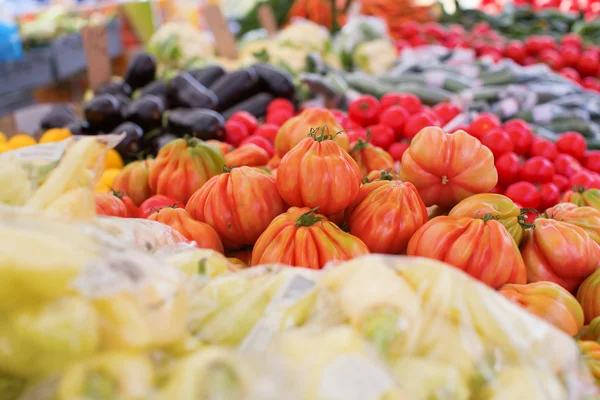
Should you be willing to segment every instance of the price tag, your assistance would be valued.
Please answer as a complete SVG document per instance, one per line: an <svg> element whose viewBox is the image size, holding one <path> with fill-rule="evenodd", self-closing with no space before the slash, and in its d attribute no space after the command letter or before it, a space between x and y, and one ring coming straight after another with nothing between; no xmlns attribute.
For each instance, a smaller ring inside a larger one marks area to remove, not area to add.
<svg viewBox="0 0 600 400"><path fill-rule="evenodd" d="M81 33L87 61L87 73L90 88L95 90L104 84L109 82L111 78L111 69L106 30L104 25L97 25L93 26L87 26L83 28Z"/></svg>
<svg viewBox="0 0 600 400"><path fill-rule="evenodd" d="M215 41L218 54L221 56L231 59L237 58L237 49L235 39L228 27L228 23L221 11L219 5L215 4L208 4L204 10L206 23L213 34Z"/></svg>
<svg viewBox="0 0 600 400"><path fill-rule="evenodd" d="M262 27L266 30L269 36L274 35L277 31L277 23L272 9L270 5L265 3L259 6L258 11L258 18Z"/></svg>

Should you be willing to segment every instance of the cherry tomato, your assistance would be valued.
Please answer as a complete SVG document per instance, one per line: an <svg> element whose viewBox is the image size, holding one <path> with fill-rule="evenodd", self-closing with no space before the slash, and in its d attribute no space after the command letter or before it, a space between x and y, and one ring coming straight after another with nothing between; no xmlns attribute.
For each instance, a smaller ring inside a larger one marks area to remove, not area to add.
<svg viewBox="0 0 600 400"><path fill-rule="evenodd" d="M272 142L268 139L260 135L255 134L246 138L242 141L240 145L251 143L255 144L260 147L267 151L269 157L273 157L275 150Z"/></svg>
<svg viewBox="0 0 600 400"><path fill-rule="evenodd" d="M400 99L401 101L403 95L402 93L394 92L390 92L381 97L381 98L379 102L380 113L381 112L390 107L400 105Z"/></svg>
<svg viewBox="0 0 600 400"><path fill-rule="evenodd" d="M362 95L350 103L348 109L348 117L365 127L377 123L379 112L379 103L375 97L368 95Z"/></svg>
<svg viewBox="0 0 600 400"><path fill-rule="evenodd" d="M525 43L526 48L530 54L536 54L546 49L556 49L556 42L554 38L550 36L545 36L541 35L539 36L530 36L526 38Z"/></svg>
<svg viewBox="0 0 600 400"><path fill-rule="evenodd" d="M558 154L555 144L546 139L537 136L533 136L532 145L529 154L532 157L537 157L535 156L543 157L549 160L553 160Z"/></svg>
<svg viewBox="0 0 600 400"><path fill-rule="evenodd" d="M543 157L537 156L525 161L521 170L521 179L528 182L535 183L551 182L554 174L555 170L554 166L551 161Z"/></svg>
<svg viewBox="0 0 600 400"><path fill-rule="evenodd" d="M577 65L578 62L581 55L581 51L580 48L572 45L565 45L560 48L560 53L563 58L565 66L572 66Z"/></svg>
<svg viewBox="0 0 600 400"><path fill-rule="evenodd" d="M283 110L287 111L292 114L295 114L295 108L293 104L290 100L282 98L278 98L271 101L267 107L266 112L268 113L272 112L276 110Z"/></svg>
<svg viewBox="0 0 600 400"><path fill-rule="evenodd" d="M583 166L588 169L594 172L599 173L600 173L600 150L593 150L586 152L586 153L583 160Z"/></svg>
<svg viewBox="0 0 600 400"><path fill-rule="evenodd" d="M568 67L560 69L560 74L565 77L579 83L581 78L579 72L576 70L572 68Z"/></svg>
<svg viewBox="0 0 600 400"><path fill-rule="evenodd" d="M568 154L572 156L578 160L583 158L587 149L587 144L585 138L580 133L574 132L567 132L560 135L559 139L555 143L557 150L561 153Z"/></svg>
<svg viewBox="0 0 600 400"><path fill-rule="evenodd" d="M411 139L417 135L423 128L430 126L440 126L439 121L434 118L430 115L424 112L420 112L411 116L407 121L404 127L403 131L405 139Z"/></svg>
<svg viewBox="0 0 600 400"><path fill-rule="evenodd" d="M517 118L509 120L502 125L502 128L506 131L514 127L519 127L527 130L531 132L531 128L529 124L529 123L522 119Z"/></svg>
<svg viewBox="0 0 600 400"><path fill-rule="evenodd" d="M520 176L521 166L519 156L513 152L509 152L502 155L496 159L495 164L497 170L499 183L505 186L507 186L518 181Z"/></svg>
<svg viewBox="0 0 600 400"><path fill-rule="evenodd" d="M592 50L587 50L582 53L577 64L577 69L582 76L595 75L597 69L600 62L600 55L596 52Z"/></svg>
<svg viewBox="0 0 600 400"><path fill-rule="evenodd" d="M365 140L367 139L366 129L359 127L360 128L346 130L350 143L352 143L358 140L359 138Z"/></svg>
<svg viewBox="0 0 600 400"><path fill-rule="evenodd" d="M281 126L288 120L294 116L294 114L288 110L284 109L275 109L275 110L266 114L265 122L269 124L273 124L277 126Z"/></svg>
<svg viewBox="0 0 600 400"><path fill-rule="evenodd" d="M370 142L374 145L382 148L385 150L387 150L395 140L395 135L393 130L389 127L385 125L381 124L377 124L367 127L367 137L370 131L371 138Z"/></svg>
<svg viewBox="0 0 600 400"><path fill-rule="evenodd" d="M485 133L481 139L481 143L490 149L494 155L495 159L506 153L510 153L514 150L514 146L512 141L509 135L500 128L494 128Z"/></svg>
<svg viewBox="0 0 600 400"><path fill-rule="evenodd" d="M441 103L433 107L433 111L437 117L440 121L443 126L459 115L461 111L459 107L451 103Z"/></svg>
<svg viewBox="0 0 600 400"><path fill-rule="evenodd" d="M508 186L504 194L506 196L523 207L526 208L538 209L541 201L541 196L535 185L529 182L520 181L515 183Z"/></svg>
<svg viewBox="0 0 600 400"><path fill-rule="evenodd" d="M568 178L574 174L582 170L582 167L578 160L566 153L562 153L557 155L553 162L555 169L556 173Z"/></svg>
<svg viewBox="0 0 600 400"><path fill-rule="evenodd" d="M566 191L569 186L569 179L566 177L558 174L554 174L552 179L552 183L554 183L558 188L558 189L562 192Z"/></svg>
<svg viewBox="0 0 600 400"><path fill-rule="evenodd" d="M501 124L500 120L495 115L487 113L482 113L477 117L470 123L468 133L475 137L480 139L489 131L494 128L500 128Z"/></svg>
<svg viewBox="0 0 600 400"><path fill-rule="evenodd" d="M409 147L409 143L403 142L397 142L393 144L388 148L388 152L392 157L395 161L401 161L402 157L404 153Z"/></svg>
<svg viewBox="0 0 600 400"><path fill-rule="evenodd" d="M268 139L272 142L274 142L279 128L277 125L273 124L266 123L260 126L259 126L255 132L255 135L259 135L264 137Z"/></svg>
<svg viewBox="0 0 600 400"><path fill-rule="evenodd" d="M394 131L395 137L398 141L402 137L403 133L403 129L410 115L403 107L399 106L391 106L382 111L379 117L379 122L389 127Z"/></svg>
<svg viewBox="0 0 600 400"><path fill-rule="evenodd" d="M565 62L563 58L559 52L553 49L546 49L540 52L539 60L551 67L555 71L559 70L565 66Z"/></svg>
<svg viewBox="0 0 600 400"><path fill-rule="evenodd" d="M508 125L505 124L503 128L510 138L513 144L515 152L520 155L524 155L528 153L531 148L533 136L532 131L518 124Z"/></svg>
<svg viewBox="0 0 600 400"><path fill-rule="evenodd" d="M569 187L582 187L586 189L592 188L597 185L597 178L589 171L584 171L582 170L572 175L569 179Z"/></svg>
<svg viewBox="0 0 600 400"><path fill-rule="evenodd" d="M497 185L492 188L489 192L490 193L500 194L504 194L504 193L506 189L502 184L498 183Z"/></svg>
<svg viewBox="0 0 600 400"><path fill-rule="evenodd" d="M600 81L594 77L589 76L583 79L581 83L583 84L581 85L587 89L593 90L597 92L600 91Z"/></svg>
<svg viewBox="0 0 600 400"><path fill-rule="evenodd" d="M409 114L413 115L419 112L423 109L423 106L420 99L415 95L408 93L400 93L398 97L398 101L397 105L402 106Z"/></svg>
<svg viewBox="0 0 600 400"><path fill-rule="evenodd" d="M232 121L230 120L225 123L225 142L237 147L244 139L250 135L246 126L242 123L238 121Z"/></svg>
<svg viewBox="0 0 600 400"><path fill-rule="evenodd" d="M523 43L517 40L511 40L507 45L504 51L504 55L509 58L519 63L523 62L527 56L527 51Z"/></svg>
<svg viewBox="0 0 600 400"><path fill-rule="evenodd" d="M560 41L561 46L573 46L578 48L582 48L583 42L581 36L575 33L570 33L563 35Z"/></svg>
<svg viewBox="0 0 600 400"><path fill-rule="evenodd" d="M541 199L539 209L541 210L545 210L559 203L561 197L561 193L558 187L552 182L547 182L540 185L539 190Z"/></svg>
<svg viewBox="0 0 600 400"><path fill-rule="evenodd" d="M258 122L255 116L246 111L238 111L233 114L229 119L229 121L236 121L241 123L245 125L250 135L254 134L254 133L258 127Z"/></svg>

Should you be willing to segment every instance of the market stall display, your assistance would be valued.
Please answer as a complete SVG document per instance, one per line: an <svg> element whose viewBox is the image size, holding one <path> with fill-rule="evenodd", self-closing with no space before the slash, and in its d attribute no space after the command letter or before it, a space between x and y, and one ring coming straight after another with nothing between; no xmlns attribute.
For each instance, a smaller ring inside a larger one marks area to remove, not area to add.
<svg viewBox="0 0 600 400"><path fill-rule="evenodd" d="M337 33L307 20L297 20L271 36L254 30L238 42L237 59L223 58L210 36L185 24L164 25L145 49L131 58L125 74L87 92L80 116L68 105L56 106L40 120L40 140L21 134L0 138L0 229L5 246L0 254L0 392L11 400L139 399L316 400L525 399L590 400L600 396L600 308L597 288L600 258L600 94L591 85L560 73L540 48L530 54L547 63L531 64L504 55L507 49L470 49L482 25L469 32L436 24L402 23L393 29L381 18L351 15ZM503 38L488 26L484 38ZM561 40L574 46L577 35L567 34ZM435 39L433 46L416 42L423 37Z"/></svg>

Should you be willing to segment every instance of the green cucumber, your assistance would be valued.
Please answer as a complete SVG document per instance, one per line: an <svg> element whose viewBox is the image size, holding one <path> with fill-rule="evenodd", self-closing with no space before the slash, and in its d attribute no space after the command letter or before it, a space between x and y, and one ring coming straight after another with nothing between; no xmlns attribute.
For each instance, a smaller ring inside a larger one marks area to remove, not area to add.
<svg viewBox="0 0 600 400"><path fill-rule="evenodd" d="M374 78L368 75L361 73L353 73L344 75L344 80L348 83L349 87L361 93L371 95L375 97L379 98L389 92L393 91L393 86L387 85L379 82Z"/></svg>
<svg viewBox="0 0 600 400"><path fill-rule="evenodd" d="M398 91L406 93L410 93L415 95L420 98L423 103L427 105L435 105L444 102L449 101L454 95L453 93L443 89L438 88L426 87L421 87L414 85L410 85L400 85L395 88Z"/></svg>

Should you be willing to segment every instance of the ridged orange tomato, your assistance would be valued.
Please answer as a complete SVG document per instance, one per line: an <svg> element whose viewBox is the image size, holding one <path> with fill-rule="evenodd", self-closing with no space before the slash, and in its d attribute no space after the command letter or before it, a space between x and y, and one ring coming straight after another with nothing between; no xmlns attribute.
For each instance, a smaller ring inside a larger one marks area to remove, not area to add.
<svg viewBox="0 0 600 400"><path fill-rule="evenodd" d="M252 257L252 265L257 265L269 263L278 263L314 269L322 269L329 261L345 261L364 254L370 254L367 246L359 239L345 232L321 215L308 208L291 207L288 211L274 219L257 241L254 247Z"/></svg>
<svg viewBox="0 0 600 400"><path fill-rule="evenodd" d="M374 190L370 190L369 185L375 186L376 181L363 186L369 193L364 197L359 195L360 201L356 201L348 207L346 217L349 230L351 234L361 239L368 247L370 251L375 253L398 254L404 252L412 235L423 225L428 221L427 209L413 184L396 181L381 181Z"/></svg>
<svg viewBox="0 0 600 400"><path fill-rule="evenodd" d="M210 249L223 253L224 251L222 242L216 231L209 224L194 220L188 212L184 208L165 207L158 212L150 215L148 219L165 224L176 230L189 240L195 241L199 248Z"/></svg>
<svg viewBox="0 0 600 400"><path fill-rule="evenodd" d="M210 178L221 173L224 166L224 157L219 149L196 138L189 139L176 139L166 144L159 152L149 171L149 185L154 193L168 196L182 202L186 203L193 193L205 184Z"/></svg>
<svg viewBox="0 0 600 400"><path fill-rule="evenodd" d="M99 215L119 217L125 218L128 217L128 211L125 205L121 199L117 196L112 193L95 193L96 214Z"/></svg>
<svg viewBox="0 0 600 400"><path fill-rule="evenodd" d="M123 168L115 178L113 182L112 189L130 197L137 206L139 206L152 195L152 191L149 185L149 173L153 160L151 159L147 159L145 160L135 161L128 164Z"/></svg>
<svg viewBox="0 0 600 400"><path fill-rule="evenodd" d="M276 155L282 157L300 142L304 139L315 129L326 129L329 135L336 135L334 140L347 152L349 149L349 137L343 132L343 128L339 125L334 115L328 110L324 108L307 108L298 115L287 120L279 129L274 144Z"/></svg>
<svg viewBox="0 0 600 400"><path fill-rule="evenodd" d="M600 189L590 189L586 190L582 188L575 188L572 190L566 191L563 195L561 201L573 203L579 206L589 206L594 208L600 210Z"/></svg>
<svg viewBox="0 0 600 400"><path fill-rule="evenodd" d="M221 151L224 156L234 149L234 146L228 143L217 140L212 139L210 140L205 141L206 144L208 144L212 145L216 147Z"/></svg>
<svg viewBox="0 0 600 400"><path fill-rule="evenodd" d="M392 170L394 165L394 161L389 153L379 147L370 144L370 143L359 138L358 141L351 144L350 156L356 161L363 176L364 177L373 171Z"/></svg>
<svg viewBox="0 0 600 400"><path fill-rule="evenodd" d="M304 139L283 157L277 170L277 188L282 198L291 206L312 208L319 207L319 212L329 215L342 211L353 201L357 194L361 183L362 176L356 162L328 135L322 132L317 135L312 135Z"/></svg>
<svg viewBox="0 0 600 400"><path fill-rule="evenodd" d="M580 207L573 203L560 203L555 206L548 209L543 215L544 217L554 219L575 225L585 230L592 240L593 240L600 245L600 210L587 206Z"/></svg>
<svg viewBox="0 0 600 400"><path fill-rule="evenodd" d="M580 349L583 356L584 361L591 373L594 379L595 379L596 385L600 385L600 344L596 342L592 341L582 341L578 341L578 345Z"/></svg>
<svg viewBox="0 0 600 400"><path fill-rule="evenodd" d="M257 168L242 166L230 170L211 179L191 197L186 205L186 209L194 219L208 224L215 229L221 238L226 249L232 250L253 244L276 216L286 211L286 205L277 190L274 178Z"/></svg>
<svg viewBox="0 0 600 400"><path fill-rule="evenodd" d="M583 328L584 320L584 313L581 306L573 295L559 285L552 282L543 281L523 285L519 284L511 284L503 285L498 292L511 301L521 306L525 309L543 319L571 336L575 336Z"/></svg>
<svg viewBox="0 0 600 400"><path fill-rule="evenodd" d="M425 127L413 139L409 147L403 155L399 175L402 181L414 183L426 206L438 205L444 207L451 207L467 197L480 193L486 193L496 185L498 177L492 152L477 139L461 130L449 135L437 127Z"/></svg>
<svg viewBox="0 0 600 400"><path fill-rule="evenodd" d="M440 260L452 265L490 286L496 288L508 283L526 284L526 271L524 263L516 243L501 223L485 215L483 219L478 218L441 216L434 218L421 227L413 236L408 245L407 254L413 256L420 256Z"/></svg>
<svg viewBox="0 0 600 400"><path fill-rule="evenodd" d="M256 144L251 143L247 143L225 155L225 164L230 168L238 166L247 166L251 167L266 166L270 159L268 152Z"/></svg>
<svg viewBox="0 0 600 400"><path fill-rule="evenodd" d="M526 265L528 282L549 281L555 282L571 292L575 290L580 284L600 266L600 246L591 239L584 230L574 225L552 219L539 218L534 221L535 228L526 231L521 248L521 252Z"/></svg>
<svg viewBox="0 0 600 400"><path fill-rule="evenodd" d="M586 323L591 323L591 321L600 316L600 269L593 273L582 282L577 291L576 297L583 308Z"/></svg>
<svg viewBox="0 0 600 400"><path fill-rule="evenodd" d="M521 243L523 236L523 226L526 225L525 218L521 213L521 209L509 198L499 194L487 193L483 193L468 197L452 208L448 215L454 217L466 217L477 218L489 213L497 217L497 220L503 224L518 245Z"/></svg>

